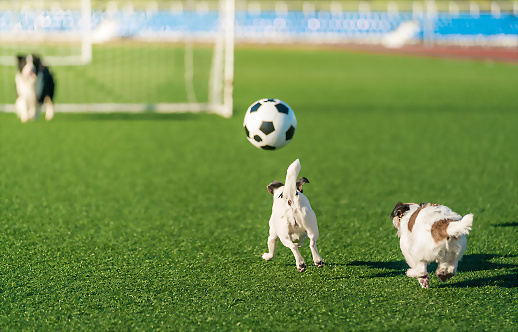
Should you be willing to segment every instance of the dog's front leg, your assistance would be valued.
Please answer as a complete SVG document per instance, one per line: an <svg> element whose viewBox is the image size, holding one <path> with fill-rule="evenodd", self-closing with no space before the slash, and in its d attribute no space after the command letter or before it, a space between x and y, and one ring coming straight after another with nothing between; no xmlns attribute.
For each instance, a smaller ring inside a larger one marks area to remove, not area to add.
<svg viewBox="0 0 518 332"><path fill-rule="evenodd" d="M36 119L36 115L37 109L35 103L30 103L30 105L28 107L27 115L29 120L34 120Z"/></svg>
<svg viewBox="0 0 518 332"><path fill-rule="evenodd" d="M15 105L17 114L19 117L22 123L28 122L26 121L28 120L27 107L28 107L26 101L22 98L18 98Z"/></svg>
<svg viewBox="0 0 518 332"><path fill-rule="evenodd" d="M274 258L275 253L277 244L278 238L275 234L270 234L270 236L268 238L268 253L263 253L262 258L267 261L268 261Z"/></svg>

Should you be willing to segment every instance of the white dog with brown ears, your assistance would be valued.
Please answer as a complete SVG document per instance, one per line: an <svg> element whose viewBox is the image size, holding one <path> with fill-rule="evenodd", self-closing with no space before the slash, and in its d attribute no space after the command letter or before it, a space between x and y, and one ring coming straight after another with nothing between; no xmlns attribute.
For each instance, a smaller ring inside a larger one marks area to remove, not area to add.
<svg viewBox="0 0 518 332"><path fill-rule="evenodd" d="M429 288L429 275L427 271L427 264L434 261L438 263L436 274L439 279L444 282L456 274L458 263L466 250L467 242L466 236L471 229L473 221L473 214L468 214L463 217L444 205L425 203L418 204L414 203L404 203L398 202L394 208L390 216L393 220L393 224L397 228L400 239L400 246L406 261L410 267L406 273L408 277L417 278L423 288Z"/></svg>
<svg viewBox="0 0 518 332"><path fill-rule="evenodd" d="M278 239L282 242L282 244L292 250L296 260L296 266L300 272L306 271L306 264L298 249L309 236L310 242L310 246L313 257L314 264L321 268L324 264L323 260L319 254L317 249L316 242L319 236L316 216L310 205L309 201L302 192L302 188L305 183L310 183L304 176L297 180L301 167L299 160L297 159L288 167L286 178L285 185L278 181L271 182L267 187L269 193L273 194L273 202L272 213L269 222L268 253L263 253L262 258L268 261L274 257Z"/></svg>

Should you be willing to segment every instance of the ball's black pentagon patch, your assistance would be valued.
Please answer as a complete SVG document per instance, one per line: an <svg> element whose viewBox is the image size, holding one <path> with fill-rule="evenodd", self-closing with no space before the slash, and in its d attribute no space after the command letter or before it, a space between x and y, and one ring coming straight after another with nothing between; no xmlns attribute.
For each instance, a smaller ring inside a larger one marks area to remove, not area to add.
<svg viewBox="0 0 518 332"><path fill-rule="evenodd" d="M295 132L295 128L293 126L289 126L291 127L286 131L286 141L291 140L293 137Z"/></svg>
<svg viewBox="0 0 518 332"><path fill-rule="evenodd" d="M248 128L247 130L246 124L244 127L246 135L246 136L250 138L250 134Z"/></svg>
<svg viewBox="0 0 518 332"><path fill-rule="evenodd" d="M258 142L262 142L262 138L260 136L256 135L254 136L254 140Z"/></svg>
<svg viewBox="0 0 518 332"><path fill-rule="evenodd" d="M275 102L275 99L270 99L272 98L268 99L267 98L267 102Z"/></svg>
<svg viewBox="0 0 518 332"><path fill-rule="evenodd" d="M273 122L267 121L263 121L259 129L266 135L270 134L271 133L275 130Z"/></svg>
<svg viewBox="0 0 518 332"><path fill-rule="evenodd" d="M251 113L256 112L258 110L261 105L261 104L262 103L258 102L256 103L251 107L250 112Z"/></svg>
<svg viewBox="0 0 518 332"><path fill-rule="evenodd" d="M287 115L289 112L289 108L285 105L281 103L277 104L275 106L280 113L283 113Z"/></svg>
<svg viewBox="0 0 518 332"><path fill-rule="evenodd" d="M265 146L261 146L261 149L268 150L275 150L276 148L277 147L266 145Z"/></svg>

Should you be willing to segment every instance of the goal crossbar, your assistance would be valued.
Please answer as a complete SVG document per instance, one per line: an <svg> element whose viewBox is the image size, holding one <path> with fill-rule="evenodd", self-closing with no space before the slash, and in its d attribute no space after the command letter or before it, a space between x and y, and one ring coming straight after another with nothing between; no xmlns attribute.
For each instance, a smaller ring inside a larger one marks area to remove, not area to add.
<svg viewBox="0 0 518 332"><path fill-rule="evenodd" d="M79 104L61 103L54 106L54 111L61 113L112 113L117 112L132 113L145 112L168 113L182 113L187 112L198 113L205 112L224 115L226 111L224 105L220 105L204 103L156 103L152 104L138 103L89 103ZM17 112L14 104L0 104L0 112L11 113Z"/></svg>

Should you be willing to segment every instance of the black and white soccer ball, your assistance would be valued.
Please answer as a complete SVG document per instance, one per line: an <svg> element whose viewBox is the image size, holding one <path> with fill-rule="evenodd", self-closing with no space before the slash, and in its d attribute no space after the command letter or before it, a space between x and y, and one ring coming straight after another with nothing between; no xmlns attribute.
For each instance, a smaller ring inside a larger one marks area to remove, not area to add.
<svg viewBox="0 0 518 332"><path fill-rule="evenodd" d="M255 146L261 149L268 150L273 150L278 149L286 145L293 139L297 125L297 121L293 110L285 103L278 99L262 99L253 103L248 109L245 115L243 124L248 140Z"/></svg>

